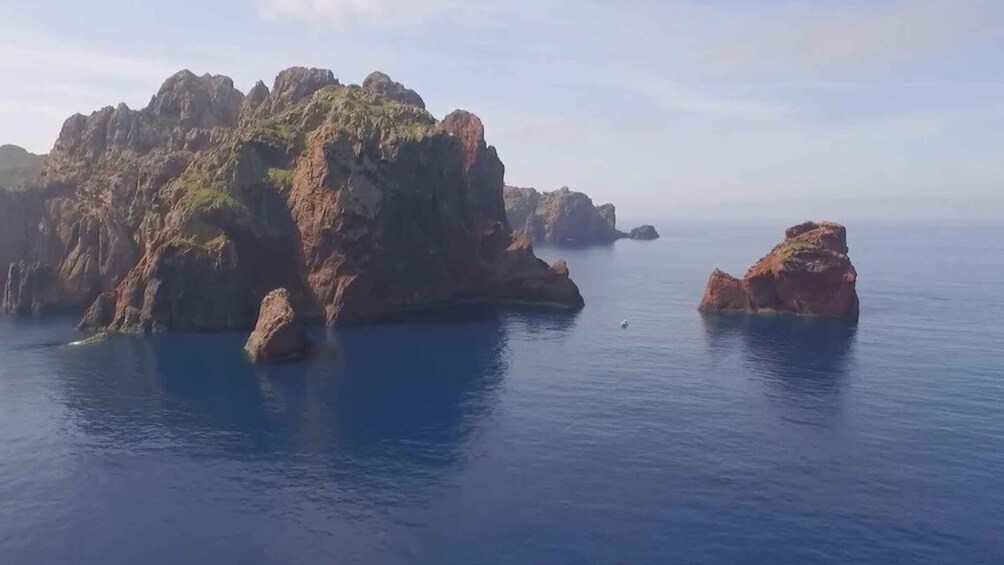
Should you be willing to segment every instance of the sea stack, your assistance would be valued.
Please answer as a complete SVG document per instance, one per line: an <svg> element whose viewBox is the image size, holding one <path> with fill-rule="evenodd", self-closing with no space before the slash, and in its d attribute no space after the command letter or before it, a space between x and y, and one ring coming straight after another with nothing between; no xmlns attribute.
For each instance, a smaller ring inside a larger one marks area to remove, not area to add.
<svg viewBox="0 0 1004 565"><path fill-rule="evenodd" d="M822 221L799 224L786 230L786 239L750 268L742 280L717 269L712 273L699 308L702 312L741 312L755 314L789 313L798 315L857 319L859 314L859 302L856 290L857 273L848 256L845 227L837 223Z"/></svg>
<svg viewBox="0 0 1004 565"><path fill-rule="evenodd" d="M631 230L629 234L630 239L637 240L654 240L659 238L660 236L654 226L650 225L643 225Z"/></svg>
<svg viewBox="0 0 1004 565"><path fill-rule="evenodd" d="M251 359L256 362L280 361L298 358L303 355L307 344L304 325L290 301L290 292L285 289L276 289L267 294L262 301L256 326L246 343L245 350Z"/></svg>

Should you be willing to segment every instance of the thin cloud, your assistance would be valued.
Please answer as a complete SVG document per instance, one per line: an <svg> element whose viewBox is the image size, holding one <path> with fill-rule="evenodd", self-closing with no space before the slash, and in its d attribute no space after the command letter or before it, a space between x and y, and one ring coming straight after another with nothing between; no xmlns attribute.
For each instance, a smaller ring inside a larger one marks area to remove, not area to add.
<svg viewBox="0 0 1004 565"><path fill-rule="evenodd" d="M373 24L390 27L409 26L441 17L448 17L452 19L469 16L480 11L477 4L462 0L259 0L258 6L259 14L268 21L294 21L317 25L326 25L341 27L356 23Z"/></svg>
<svg viewBox="0 0 1004 565"><path fill-rule="evenodd" d="M783 70L791 66L818 70L854 68L859 66L906 61L949 51L974 40L998 33L1004 20L1004 8L994 0L900 0L892 3L844 4L827 9L817 5L769 10L748 10L736 25L735 34L728 39L709 42L701 56L706 62L723 69L745 71L758 69Z"/></svg>

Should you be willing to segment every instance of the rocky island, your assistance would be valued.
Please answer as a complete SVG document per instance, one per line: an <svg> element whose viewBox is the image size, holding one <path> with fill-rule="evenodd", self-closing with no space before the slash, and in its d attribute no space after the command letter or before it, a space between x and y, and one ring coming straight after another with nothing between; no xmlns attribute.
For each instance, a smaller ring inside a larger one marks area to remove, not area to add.
<svg viewBox="0 0 1004 565"><path fill-rule="evenodd" d="M505 186L505 207L507 216L512 229L536 242L564 244L594 244L607 243L628 237L635 239L658 239L658 234L652 226L637 228L628 234L617 229L615 205L607 203L596 207L586 194L573 191L566 187L550 192L540 192L532 188Z"/></svg>
<svg viewBox="0 0 1004 565"><path fill-rule="evenodd" d="M717 269L712 273L699 308L703 312L739 312L759 314L787 313L808 316L857 318L859 314L859 302L856 290L857 274L848 256L845 226L832 222L807 222L787 229L785 240L750 268L742 280Z"/></svg>
<svg viewBox="0 0 1004 565"><path fill-rule="evenodd" d="M584 302L563 261L550 266L534 256L530 241L509 229L503 202L504 165L485 140L483 125L476 115L459 110L438 121L425 108L420 96L381 73L373 73L361 86L341 84L329 70L296 67L280 72L271 89L259 81L245 96L228 77L179 72L167 80L145 108L136 111L123 104L68 118L32 189L0 192L0 269L5 311L24 312L59 306L86 309L82 328L138 332L250 329L255 323L263 296L281 287L305 323L347 324L377 321L404 312L469 301L568 310L579 310Z"/></svg>

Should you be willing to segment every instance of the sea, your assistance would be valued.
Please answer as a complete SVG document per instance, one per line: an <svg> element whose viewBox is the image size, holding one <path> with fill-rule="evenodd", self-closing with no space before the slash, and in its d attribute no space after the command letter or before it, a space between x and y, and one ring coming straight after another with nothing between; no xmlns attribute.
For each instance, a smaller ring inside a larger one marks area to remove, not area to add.
<svg viewBox="0 0 1004 565"><path fill-rule="evenodd" d="M406 563L997 564L1004 563L1004 226L975 222L849 222L850 255L859 273L860 322L779 317L703 316L696 309L709 273L717 266L738 275L782 238L785 224L681 221L657 224L663 238L583 248L538 247L543 259L565 258L588 306L579 313L455 311L372 326L312 330L319 352L303 362L256 368L242 354L245 333L113 337L87 346L67 315L0 319L0 564L241 564Z"/></svg>

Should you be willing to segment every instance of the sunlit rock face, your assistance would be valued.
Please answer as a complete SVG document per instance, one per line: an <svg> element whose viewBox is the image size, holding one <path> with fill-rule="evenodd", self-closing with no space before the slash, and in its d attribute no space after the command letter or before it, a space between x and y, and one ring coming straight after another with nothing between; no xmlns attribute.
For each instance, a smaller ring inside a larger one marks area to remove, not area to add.
<svg viewBox="0 0 1004 565"><path fill-rule="evenodd" d="M553 268L536 259L529 243L513 235L506 220L503 199L504 166L484 136L484 126L474 114L460 110L439 121L426 111L420 97L385 75L371 75L366 87L342 85L329 70L296 67L280 72L270 89L260 82L245 97L227 77L179 72L168 79L144 109L134 110L122 105L68 118L40 175L35 198L18 203L18 218L9 241L0 242L0 266L6 275L10 262L29 261L54 274L57 305L87 309L83 327L148 332L252 328L265 293L281 287L307 322L342 324L375 321L406 311L431 308L462 300L568 309L580 309L583 300L565 268Z"/></svg>
<svg viewBox="0 0 1004 565"><path fill-rule="evenodd" d="M849 258L845 226L832 222L806 222L787 229L785 240L750 268L743 279L737 279L717 269L712 273L699 308L704 312L788 313L807 316L859 318L859 302L856 290L857 273Z"/></svg>

